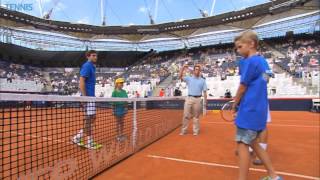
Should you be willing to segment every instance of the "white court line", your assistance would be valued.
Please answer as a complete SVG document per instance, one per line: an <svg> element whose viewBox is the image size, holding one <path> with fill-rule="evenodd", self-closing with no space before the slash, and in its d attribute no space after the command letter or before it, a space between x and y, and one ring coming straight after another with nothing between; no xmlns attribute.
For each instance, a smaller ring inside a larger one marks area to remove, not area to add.
<svg viewBox="0 0 320 180"><path fill-rule="evenodd" d="M287 121L294 122L292 121L297 121L302 122L300 121L309 122L319 122L319 120L317 119L311 119L307 120L301 119L281 119L275 118L277 122Z"/></svg>
<svg viewBox="0 0 320 180"><path fill-rule="evenodd" d="M239 169L239 167L238 166L222 164L205 162L189 160L174 158L161 156L151 155L147 155L147 157L159 159L162 159L174 161L188 163L204 165L220 167L226 168ZM280 175L284 175L294 177L304 178L305 179L320 180L320 178L318 177L308 176L300 174L291 173L278 171L276 173ZM248 170L252 171L261 172L266 172L266 170L262 169L251 168Z"/></svg>
<svg viewBox="0 0 320 180"><path fill-rule="evenodd" d="M58 140L54 140L51 138L44 137L40 136L32 135L28 135L21 133L20 133L16 131L9 131L11 132L7 131L4 131L0 130L0 132L2 132L10 134L16 134L21 136L25 136L34 138L38 138L42 139L56 142L61 143L66 143L66 141ZM74 143L68 142L69 144L73 144Z"/></svg>
<svg viewBox="0 0 320 180"><path fill-rule="evenodd" d="M320 126L314 125L316 126L302 125L294 125L278 124L274 124L270 123L272 124L269 123L267 126L282 127L298 127L302 128L300 127L304 128L302 127L309 128L320 128ZM233 125L235 124L232 122L214 122L202 121L202 123L217 124Z"/></svg>

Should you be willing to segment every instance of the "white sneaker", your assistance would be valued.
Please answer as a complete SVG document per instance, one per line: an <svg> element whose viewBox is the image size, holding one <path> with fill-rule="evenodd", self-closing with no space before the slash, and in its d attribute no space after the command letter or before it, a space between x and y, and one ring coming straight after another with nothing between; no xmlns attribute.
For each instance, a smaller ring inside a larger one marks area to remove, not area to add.
<svg viewBox="0 0 320 180"><path fill-rule="evenodd" d="M72 140L73 143L78 145L79 146L83 147L85 145L83 139L77 138L78 137L73 137Z"/></svg>
<svg viewBox="0 0 320 180"><path fill-rule="evenodd" d="M195 132L193 134L194 136L198 136L200 134Z"/></svg>
<svg viewBox="0 0 320 180"><path fill-rule="evenodd" d="M186 135L186 132L179 132L181 133L179 135L183 136L181 135Z"/></svg>
<svg viewBox="0 0 320 180"><path fill-rule="evenodd" d="M96 150L101 148L102 146L103 145L93 142L89 143L85 145L86 148Z"/></svg>

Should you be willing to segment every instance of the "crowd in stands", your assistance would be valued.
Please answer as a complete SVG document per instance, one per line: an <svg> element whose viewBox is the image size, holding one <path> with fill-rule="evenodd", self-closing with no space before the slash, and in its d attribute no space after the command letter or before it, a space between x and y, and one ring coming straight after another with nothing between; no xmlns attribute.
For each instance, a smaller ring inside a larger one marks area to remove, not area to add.
<svg viewBox="0 0 320 180"><path fill-rule="evenodd" d="M186 86L178 80L179 69L186 64L190 65L187 74L192 74L194 64L201 65L203 78L223 81L228 79L228 77L238 76L238 62L240 58L235 52L232 44L225 44L211 47L201 47L193 49L186 49L178 51L161 52L159 53L153 52L143 59L130 67L123 67L123 71L112 71L102 68L97 68L96 78L97 96L104 97L110 97L110 93L114 87L114 79L121 76L125 78L126 82L124 88L128 93L129 97L170 96L174 96L185 95ZM12 83L16 80L32 81L43 86L42 91L51 91L65 95L79 95L79 68L38 68L27 65L17 64L0 60L0 78L6 79L6 83ZM311 78L313 69L319 67L320 48L318 40L312 39L305 39L301 38L293 39L279 38L275 41L265 41L285 55L285 58L272 57L272 52L267 49L264 45L260 47L260 54L272 60L295 77L302 77ZM159 91L154 91L158 85L170 76L172 77L171 83ZM223 89L223 97L231 97L234 93L234 89Z"/></svg>
<svg viewBox="0 0 320 180"><path fill-rule="evenodd" d="M20 64L8 63L10 62L2 61L0 59L0 77L2 78L6 78L8 82L8 83L12 83L13 80L16 79L24 80L29 81L34 81L37 83L46 83L42 73L41 74L41 70L37 68L33 68L29 66L27 66Z"/></svg>
<svg viewBox="0 0 320 180"><path fill-rule="evenodd" d="M232 46L230 45L226 47L212 48L204 48L193 50L186 50L172 53L154 53L153 55L149 56L123 73L119 73L115 72L111 73L106 72L102 74L98 67L96 75L98 93L97 96L104 97L110 97L110 89L114 88L114 79L118 76L124 76L126 80L126 83L124 87L127 91L129 97L148 97L153 95L158 96L170 96L185 95L181 92L186 88L186 86L177 85L173 83L168 85L165 89L161 90L159 94L153 94L154 90L159 83L171 75L174 81L177 82L180 68L185 64L190 64L190 70L186 73L191 74L193 65L198 64L203 65L203 78L214 77L218 77L222 80L225 80L229 76L237 75L238 71L237 58ZM50 86L50 90L56 93L64 95L79 95L79 68L50 68L38 69L39 72L48 72L50 82L44 79L42 74L37 73L34 71L29 71L33 67L21 65L25 70L24 74L32 74L31 80L40 81L37 79L40 75L41 82ZM14 67L21 67L19 65L11 64ZM144 86L143 90L141 90L140 86ZM7 63L4 67L8 66L8 62L4 62ZM13 72L17 71L11 70Z"/></svg>
<svg viewBox="0 0 320 180"><path fill-rule="evenodd" d="M133 80L149 82L150 79L157 79L157 84L158 84L162 81L167 77L168 77L170 73L169 71L169 67L172 61L176 59L178 55L174 54L163 55L155 53L146 58L139 62L139 64L134 65L127 73L125 77L129 81Z"/></svg>
<svg viewBox="0 0 320 180"><path fill-rule="evenodd" d="M310 39L308 38L306 39L302 37L300 38L296 38L294 39L290 38L286 38L282 39L273 46L287 56L279 61L277 63L283 68L295 77L300 78L311 76L313 70L317 70L319 66L320 51L320 47L319 42L315 39Z"/></svg>
<svg viewBox="0 0 320 180"><path fill-rule="evenodd" d="M30 85L30 86L34 85L40 88L33 88L36 89L40 89L45 88L49 85L43 74L41 70L41 69L33 67L27 65L11 63L8 62L0 59L0 78L2 79L1 84L1 91L10 90L8 91L28 90L22 85ZM14 87L17 86L17 88L11 89L13 88L6 89L6 87ZM21 87L18 87L20 83Z"/></svg>
<svg viewBox="0 0 320 180"><path fill-rule="evenodd" d="M51 84L50 84L53 91L62 94L66 95L79 92L78 91L79 77L79 73L73 72L73 69L71 68L67 68L63 69L56 69L52 71L49 71L49 76L51 80Z"/></svg>

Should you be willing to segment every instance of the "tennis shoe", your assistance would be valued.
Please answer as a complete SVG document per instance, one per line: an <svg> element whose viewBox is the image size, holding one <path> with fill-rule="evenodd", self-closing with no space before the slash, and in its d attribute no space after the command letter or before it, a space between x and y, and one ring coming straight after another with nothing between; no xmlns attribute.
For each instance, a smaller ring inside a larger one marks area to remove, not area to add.
<svg viewBox="0 0 320 180"><path fill-rule="evenodd" d="M283 180L283 178L279 176L278 175L275 179L270 177L271 176L268 176L261 179L262 180Z"/></svg>
<svg viewBox="0 0 320 180"><path fill-rule="evenodd" d="M85 145L83 139L78 138L74 137L72 140L73 143L78 145L79 146L84 147Z"/></svg>
<svg viewBox="0 0 320 180"><path fill-rule="evenodd" d="M102 146L102 145L95 142L92 142L85 145L86 148L96 150L101 148Z"/></svg>

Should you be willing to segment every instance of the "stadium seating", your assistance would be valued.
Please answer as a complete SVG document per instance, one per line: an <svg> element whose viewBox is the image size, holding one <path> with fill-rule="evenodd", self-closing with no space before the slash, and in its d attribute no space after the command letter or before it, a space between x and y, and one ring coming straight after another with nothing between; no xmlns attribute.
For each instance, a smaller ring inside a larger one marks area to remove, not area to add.
<svg viewBox="0 0 320 180"><path fill-rule="evenodd" d="M185 83L178 80L179 72L183 65L187 64L191 66L187 73L192 74L192 67L196 64L202 65L202 76L206 79L208 86L208 95L211 97L224 97L226 90L230 90L231 95L235 95L239 83L238 68L238 62L240 58L235 52L232 44L224 44L211 47L200 47L187 50L173 51L155 53L151 53L145 58L129 67L124 67L118 71L110 71L106 69L98 67L96 75L96 96L106 97L110 97L114 88L114 79L117 77L124 77L126 81L124 88L128 93L130 97L137 97L137 91L142 98L152 94L157 96L154 91L161 82L167 78L172 76L172 81L166 85L166 95L173 95L174 88L178 88L182 91L182 95L187 95L187 88ZM275 78L271 78L268 87L269 96L311 96L320 91L312 92L306 87L310 86L319 88L318 84L319 80L319 74L317 62L320 57L318 43L313 40L307 39L303 37L297 37L297 39L290 40L283 38L268 40L263 41L287 56L283 58L273 56L273 51L262 45L259 53L267 57L271 68L277 65L282 68L285 72L275 72ZM6 60L0 61L1 67L10 67L0 69L0 74L2 86L0 91L29 91L40 92L45 90L44 86L48 86L47 90L66 95L79 95L79 68L37 68L32 66L19 64L10 63ZM300 84L295 82L294 78L300 78L304 81L306 85ZM299 53L303 54L300 58ZM291 55L292 51L295 56Z"/></svg>

